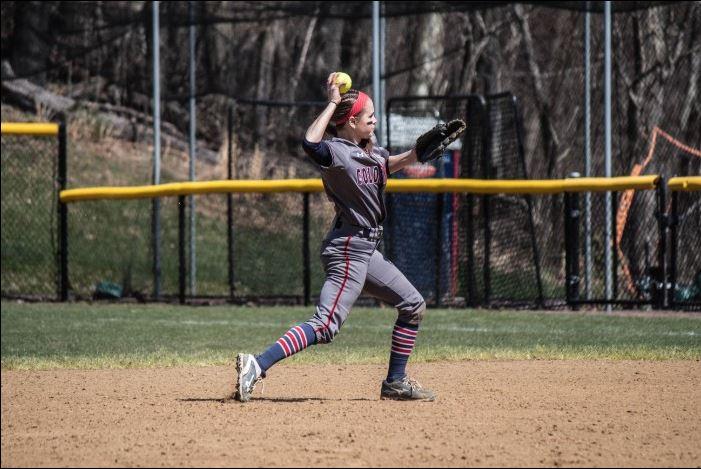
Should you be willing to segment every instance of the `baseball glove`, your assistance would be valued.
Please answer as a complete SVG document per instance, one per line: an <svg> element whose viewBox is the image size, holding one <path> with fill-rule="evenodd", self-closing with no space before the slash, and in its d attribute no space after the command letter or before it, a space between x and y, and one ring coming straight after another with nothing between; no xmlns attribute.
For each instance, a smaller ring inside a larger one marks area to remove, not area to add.
<svg viewBox="0 0 701 469"><path fill-rule="evenodd" d="M443 155L445 149L465 131L466 127L466 123L460 119L456 119L447 123L439 124L419 137L416 142L416 150L418 161L424 163L434 160Z"/></svg>

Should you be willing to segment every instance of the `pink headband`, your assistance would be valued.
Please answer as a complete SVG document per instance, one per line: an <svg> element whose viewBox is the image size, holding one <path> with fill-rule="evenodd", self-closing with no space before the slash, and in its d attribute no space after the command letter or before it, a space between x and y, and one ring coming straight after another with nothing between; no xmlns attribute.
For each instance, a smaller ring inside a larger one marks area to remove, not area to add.
<svg viewBox="0 0 701 469"><path fill-rule="evenodd" d="M368 95L361 91L360 91L357 98L350 111L347 115L336 121L335 120L335 125L338 126L345 124L350 118L359 114L362 110L366 102L369 98Z"/></svg>

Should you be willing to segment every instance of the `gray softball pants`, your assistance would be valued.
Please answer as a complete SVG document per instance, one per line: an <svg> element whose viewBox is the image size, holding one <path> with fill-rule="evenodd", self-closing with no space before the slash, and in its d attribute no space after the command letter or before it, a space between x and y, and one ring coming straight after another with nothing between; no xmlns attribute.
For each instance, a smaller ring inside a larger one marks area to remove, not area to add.
<svg viewBox="0 0 701 469"><path fill-rule="evenodd" d="M378 251L379 237L367 236L367 231L345 225L340 228L333 228L321 245L321 259L326 275L314 316L305 323L312 325L316 334L317 343L330 343L339 332L357 298L363 291L379 300L397 308L399 320L417 326L421 321L427 307L422 296L400 271Z"/></svg>

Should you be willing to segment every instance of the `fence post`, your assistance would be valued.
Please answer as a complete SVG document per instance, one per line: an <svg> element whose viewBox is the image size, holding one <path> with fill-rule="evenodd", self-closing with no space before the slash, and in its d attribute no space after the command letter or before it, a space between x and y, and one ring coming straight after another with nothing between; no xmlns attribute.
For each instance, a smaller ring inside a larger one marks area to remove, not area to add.
<svg viewBox="0 0 701 469"><path fill-rule="evenodd" d="M66 189L67 179L67 139L66 124L63 120L59 125L59 130L58 181L59 191L57 196L58 200L59 234L59 249L58 258L59 262L58 291L60 301L65 302L68 300L68 221L67 223L68 209L67 204L60 201L60 192Z"/></svg>
<svg viewBox="0 0 701 469"><path fill-rule="evenodd" d="M442 247L442 220L444 201L444 193L438 193L437 195L436 208L436 234L435 253L436 257L435 264L435 305L439 308L441 305L441 293L440 289L441 285Z"/></svg>
<svg viewBox="0 0 701 469"><path fill-rule="evenodd" d="M659 238L658 243L658 271L656 303L656 307L660 309L664 309L668 307L667 296L667 292L668 288L666 263L667 247L667 216L666 212L667 188L667 181L664 176L660 176L657 188L657 210Z"/></svg>
<svg viewBox="0 0 701 469"><path fill-rule="evenodd" d="M475 203L474 202L475 196L471 194L467 194L466 199L467 220L466 223L466 251L467 255L466 276L467 297L466 301L466 305L476 307L477 305L477 297L475 271L474 244L475 246L474 233L474 215L473 215Z"/></svg>
<svg viewBox="0 0 701 469"><path fill-rule="evenodd" d="M567 303L573 311L578 309L579 295L579 284L580 280L579 271L579 221L580 217L579 202L579 194L575 192L571 193L565 191L564 196L565 226L566 286L566 295ZM579 173L572 173L569 177L579 177Z"/></svg>
<svg viewBox="0 0 701 469"><path fill-rule="evenodd" d="M465 272L466 298L466 306L476 307L478 302L477 295L475 264L474 250L475 246L475 235L474 228L475 224L474 215L476 196L468 192L465 196L466 226L465 229L466 234L465 239L466 244L465 251L467 256ZM468 126L466 140L468 147L466 153L463 154L469 157L461 160L465 165L468 178L475 178L475 167L476 161L473 150L474 140L481 137L476 134L476 129L478 130L482 125L484 109L479 98L473 96L469 98L465 118L466 122L471 122L476 123L476 126ZM483 149L477 146L478 149L483 152Z"/></svg>
<svg viewBox="0 0 701 469"><path fill-rule="evenodd" d="M491 272L490 268L491 260L491 196L487 194L481 196L484 221L483 233L484 239L483 277L484 299L484 306L489 308L491 300ZM491 135L492 131L489 116L489 107L487 106L485 110L482 136L481 175L484 180L492 179L490 170L492 157L491 152Z"/></svg>
<svg viewBox="0 0 701 469"><path fill-rule="evenodd" d="M385 197L386 215L384 225L385 229L383 234L382 241L385 256L390 260L394 260L395 258L393 247L393 230L391 220L393 220L393 193L386 193ZM386 112L384 117L386 120L385 133L387 138L386 142L386 149L391 152L392 141L391 137L390 118L393 101L393 99L388 99L386 107ZM389 178L391 174L387 174L387 178Z"/></svg>
<svg viewBox="0 0 701 469"><path fill-rule="evenodd" d="M618 212L618 199L620 195L620 192L611 192L611 213L615 215L611 217L611 232L613 233L612 240L612 266L611 270L612 274L612 297L614 300L618 298L618 278L619 264L618 245L616 233L616 215Z"/></svg>
<svg viewBox="0 0 701 469"><path fill-rule="evenodd" d="M180 304L185 304L186 284L186 267L185 244L185 195L178 195L178 247L179 269L179 300Z"/></svg>
<svg viewBox="0 0 701 469"><path fill-rule="evenodd" d="M234 243L233 208L233 195L229 192L227 195L227 229L228 251L228 269L229 291L229 298L230 302L234 302L235 294ZM228 108L227 131L228 140L227 151L227 179L233 180L233 132L234 104Z"/></svg>
<svg viewBox="0 0 701 469"><path fill-rule="evenodd" d="M303 280L304 302L304 306L309 306L310 302L310 260L309 237L309 232L310 226L309 219L310 215L309 210L309 192L304 192L303 195Z"/></svg>
<svg viewBox="0 0 701 469"><path fill-rule="evenodd" d="M674 309L676 305L676 301L675 294L676 290L677 274L678 237L678 212L679 194L676 190L671 193L672 204L671 202L671 215L669 220L670 232L670 266L669 271L670 287L668 295L668 304L670 308Z"/></svg>

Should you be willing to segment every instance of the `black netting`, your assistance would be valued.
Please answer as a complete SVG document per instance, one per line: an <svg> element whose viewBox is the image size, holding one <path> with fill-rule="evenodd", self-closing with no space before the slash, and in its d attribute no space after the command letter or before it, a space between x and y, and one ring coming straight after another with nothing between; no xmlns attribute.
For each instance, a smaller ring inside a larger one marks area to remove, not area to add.
<svg viewBox="0 0 701 469"><path fill-rule="evenodd" d="M482 197L484 222L488 224L484 231L486 254L489 258L488 271L485 277L487 282L485 286L487 301L500 301L540 303L542 298L542 289L534 228L534 217L531 197L522 195L490 195ZM529 179L525 164L525 159L517 103L515 97L509 93L487 97L488 126L487 149L487 161L481 175L485 179Z"/></svg>
<svg viewBox="0 0 701 469"><path fill-rule="evenodd" d="M436 289L440 292L440 304L487 304L512 303L539 304L543 296L538 253L534 228L532 201L526 196L451 194L391 194L387 239L389 256L432 304L436 304ZM406 98L390 101L388 108L389 130L388 142L394 153L411 147L416 136L436 122L463 117L468 123L468 129L459 148L448 152L441 161L428 165L414 165L397 174L395 178L426 177L462 177L488 179L527 179L517 104L513 96L507 93L488 97L486 101L476 96L460 98Z"/></svg>
<svg viewBox="0 0 701 469"><path fill-rule="evenodd" d="M464 227L469 205L467 198L461 194L391 193L387 195L388 211L384 244L386 254L418 289L430 304L464 304L469 293L466 281L466 266L469 250L464 237ZM441 159L425 165L415 164L392 176L397 179L412 178L456 178L479 169L483 151L482 138L483 101L478 95L446 98L404 98L390 101L387 108L388 124L388 147L394 155L412 148L417 137L438 123L460 118L468 122L468 129L461 139L450 146Z"/></svg>

